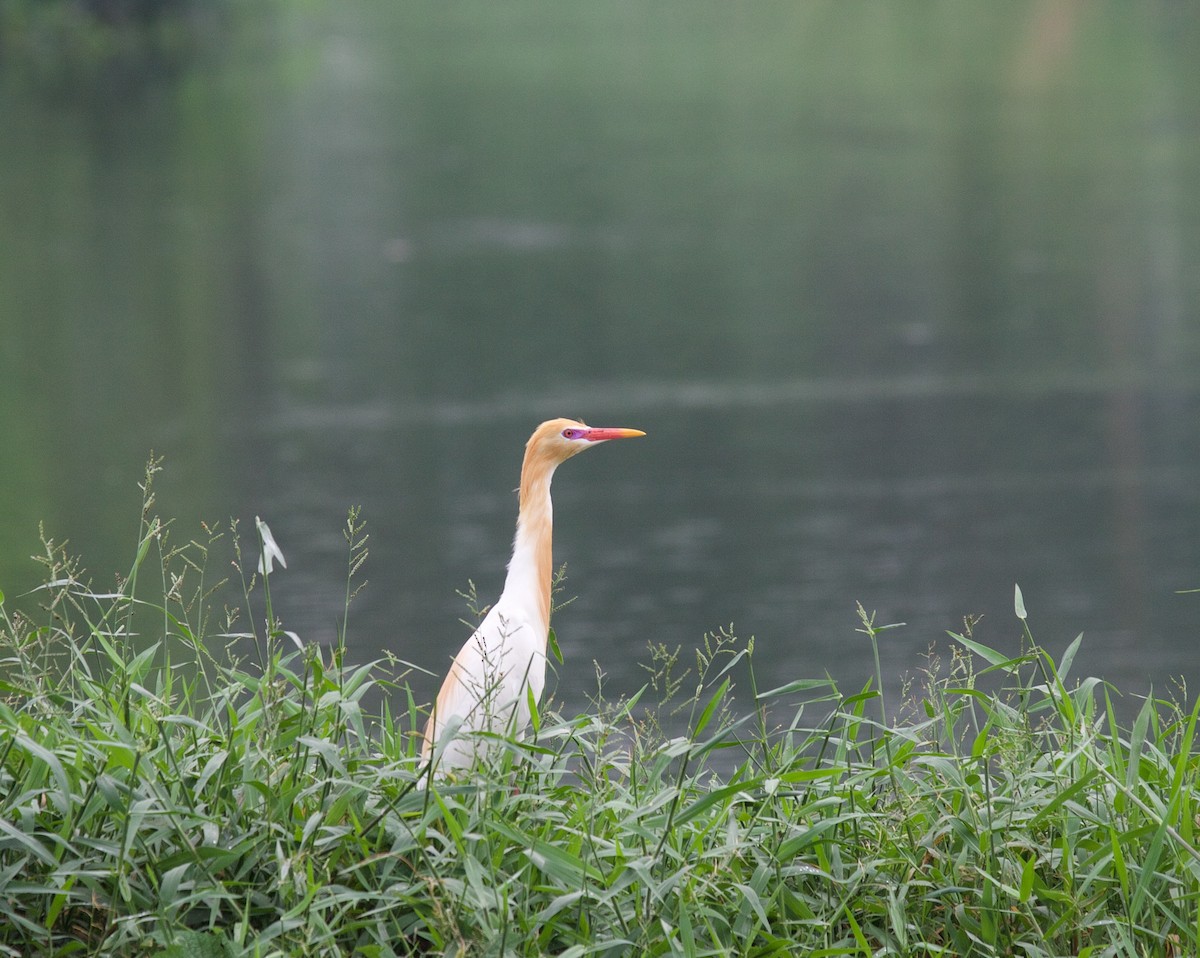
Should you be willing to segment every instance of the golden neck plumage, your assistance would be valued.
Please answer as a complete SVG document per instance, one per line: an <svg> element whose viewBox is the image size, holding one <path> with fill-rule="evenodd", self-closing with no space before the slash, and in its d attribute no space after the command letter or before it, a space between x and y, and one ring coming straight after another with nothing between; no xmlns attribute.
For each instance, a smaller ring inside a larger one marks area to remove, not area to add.
<svg viewBox="0 0 1200 958"><path fill-rule="evenodd" d="M559 461L542 451L537 443L531 443L527 449L522 469L519 502L519 513L513 558L509 571L509 584L522 583L524 587L536 589L537 608L546 632L549 627L553 570L552 534L553 522L550 489L552 476Z"/></svg>

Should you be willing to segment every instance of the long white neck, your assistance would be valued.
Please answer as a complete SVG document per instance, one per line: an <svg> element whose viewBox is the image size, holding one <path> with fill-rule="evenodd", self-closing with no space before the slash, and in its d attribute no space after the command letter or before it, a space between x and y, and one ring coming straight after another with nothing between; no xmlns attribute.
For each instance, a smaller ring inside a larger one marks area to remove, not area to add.
<svg viewBox="0 0 1200 958"><path fill-rule="evenodd" d="M515 600L535 611L539 618L539 637L544 646L549 627L553 567L552 540L553 521L550 488L555 465L527 459L522 474L519 513L512 557L509 564L504 590L504 598Z"/></svg>

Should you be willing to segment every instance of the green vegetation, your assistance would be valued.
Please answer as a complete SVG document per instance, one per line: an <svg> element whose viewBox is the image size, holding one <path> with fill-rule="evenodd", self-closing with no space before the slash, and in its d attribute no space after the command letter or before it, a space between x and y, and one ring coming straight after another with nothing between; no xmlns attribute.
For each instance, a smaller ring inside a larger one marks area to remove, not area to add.
<svg viewBox="0 0 1200 958"><path fill-rule="evenodd" d="M43 90L82 96L92 87L112 88L136 86L148 80L174 73L194 54L202 38L212 32L212 22L221 0L198 4L193 0L0 0L0 65L28 75Z"/></svg>
<svg viewBox="0 0 1200 958"><path fill-rule="evenodd" d="M598 700L590 713L567 719L544 709L523 742L506 742L469 781L424 783L415 756L422 715L392 661L351 666L339 648L297 650L272 610L268 584L242 552L236 526L176 545L174 529L154 515L150 466L136 559L115 590L97 592L62 548L46 542L47 580L31 613L13 611L0 597L0 954L19 955L876 955L1196 955L1200 901L1194 742L1197 708L1148 699L1128 731L1119 727L1106 686L1068 679L1078 640L1057 663L1033 643L1016 659L979 645L965 629L944 666L933 659L893 716L875 685L845 696L824 679L760 691L754 679L752 648L723 631L708 637L685 673L676 651L654 649L652 680L634 700ZM241 576L240 612L217 607L225 588L206 573L219 549L231 549ZM669 738L641 702L656 695L686 716L686 734ZM362 527L352 511L346 529L351 582L366 553ZM252 651L241 662L209 648L236 639ZM863 641L877 644L882 630L863 612ZM750 690L734 705L733 676Z"/></svg>

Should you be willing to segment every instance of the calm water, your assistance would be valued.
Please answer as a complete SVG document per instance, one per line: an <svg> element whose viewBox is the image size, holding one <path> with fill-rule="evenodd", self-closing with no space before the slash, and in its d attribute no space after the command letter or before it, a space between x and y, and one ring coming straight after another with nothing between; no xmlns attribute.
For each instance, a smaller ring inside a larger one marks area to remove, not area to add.
<svg viewBox="0 0 1200 958"><path fill-rule="evenodd" d="M348 505L362 504L372 537L368 584L352 615L350 644L362 660L387 649L439 674L464 637L460 589L472 578L485 598L500 589L512 531L521 447L535 423L557 414L646 429L648 439L608 447L565 466L556 479L556 551L579 598L555 622L567 661L558 688L568 707L582 707L598 660L613 694L639 687L647 641L690 647L721 624L756 637L760 685L829 673L849 688L871 673L869 644L856 631L855 601L906 627L884 637L884 667L894 681L972 613L980 641L1016 651L1013 582L1022 584L1036 637L1056 652L1084 631L1077 667L1137 692L1200 672L1200 596L1175 594L1200 582L1200 15L1173 3L710 4L650 4L229 4L185 51L112 70L6 61L0 68L0 336L0 588L11 598L36 583L37 522L83 554L101 582L128 563L136 535L141 465L152 448L168 457L158 504L190 536L202 519L266 517L290 562L273 587L287 626L313 642L331 639L344 592L342 527Z"/></svg>

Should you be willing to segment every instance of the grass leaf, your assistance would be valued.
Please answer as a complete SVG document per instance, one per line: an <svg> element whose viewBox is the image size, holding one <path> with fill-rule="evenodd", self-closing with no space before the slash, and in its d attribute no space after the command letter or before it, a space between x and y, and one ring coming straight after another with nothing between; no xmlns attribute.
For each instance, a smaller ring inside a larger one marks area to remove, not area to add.
<svg viewBox="0 0 1200 958"><path fill-rule="evenodd" d="M977 655L992 666L1002 669L1009 669L1023 661L1025 657L1012 658L974 640L957 633L949 632L948 634L967 649Z"/></svg>

